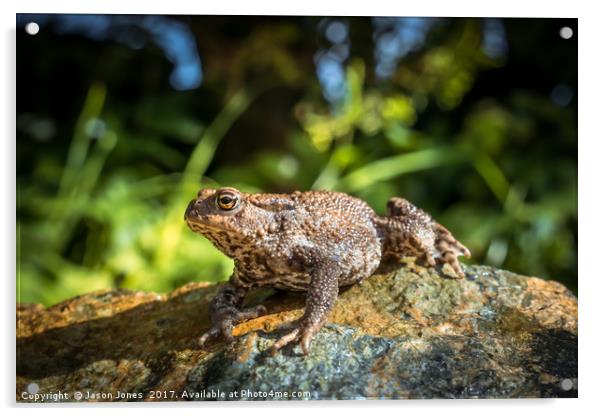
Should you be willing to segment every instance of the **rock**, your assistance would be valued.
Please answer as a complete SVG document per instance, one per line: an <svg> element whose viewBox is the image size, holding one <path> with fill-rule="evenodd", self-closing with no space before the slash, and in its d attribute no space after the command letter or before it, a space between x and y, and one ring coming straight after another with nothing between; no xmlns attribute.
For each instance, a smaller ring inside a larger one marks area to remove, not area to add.
<svg viewBox="0 0 602 416"><path fill-rule="evenodd" d="M248 304L264 303L270 314L236 326L234 334L240 337L231 345L213 341L205 351L196 348L196 338L209 327L208 304L219 286L200 283L191 283L165 296L122 290L89 293L46 309L38 305L19 305L17 309L17 401L87 401L289 399L569 397L577 397L577 299L561 284L483 266L467 266L467 279L448 279L437 270L410 265L392 274L375 276L342 292L328 323L315 338L309 356L303 356L298 346L288 347L273 357L266 351L281 333L275 327L302 315L304 296L263 290L253 294Z"/></svg>

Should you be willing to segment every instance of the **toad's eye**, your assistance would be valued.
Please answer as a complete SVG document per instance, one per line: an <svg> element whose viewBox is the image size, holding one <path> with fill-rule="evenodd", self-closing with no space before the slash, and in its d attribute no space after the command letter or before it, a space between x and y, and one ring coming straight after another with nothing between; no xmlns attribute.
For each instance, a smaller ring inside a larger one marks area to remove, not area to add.
<svg viewBox="0 0 602 416"><path fill-rule="evenodd" d="M223 193L225 194L220 194L217 198L217 203L219 208L225 210L231 210L235 208L238 204L239 200L237 196L233 194L227 193Z"/></svg>

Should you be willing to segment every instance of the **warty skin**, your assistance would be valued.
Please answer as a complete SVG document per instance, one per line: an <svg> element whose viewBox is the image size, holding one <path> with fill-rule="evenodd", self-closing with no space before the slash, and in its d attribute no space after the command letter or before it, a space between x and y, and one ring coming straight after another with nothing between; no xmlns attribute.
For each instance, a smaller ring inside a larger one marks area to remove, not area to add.
<svg viewBox="0 0 602 416"><path fill-rule="evenodd" d="M224 285L212 302L210 310L213 327L198 340L201 346L211 339L221 336L231 341L233 325L266 313L266 307L241 308L248 290L258 287L270 287L286 290L307 292L305 312L300 319L288 325L292 330L277 341L272 348L273 353L292 342L299 342L305 355L309 352L312 338L324 323L338 296L339 288L357 283L375 273L395 269L403 258L414 257L429 266L449 264L459 278L464 276L457 256L470 256L468 249L458 242L447 229L435 221L426 213L402 198L393 198L387 203L387 216L378 216L366 202L343 193L324 191L295 192L291 194L246 194L234 188L200 189L196 199L192 200L186 210L185 219L191 230L205 236L221 251L234 260L235 268L228 284Z"/></svg>

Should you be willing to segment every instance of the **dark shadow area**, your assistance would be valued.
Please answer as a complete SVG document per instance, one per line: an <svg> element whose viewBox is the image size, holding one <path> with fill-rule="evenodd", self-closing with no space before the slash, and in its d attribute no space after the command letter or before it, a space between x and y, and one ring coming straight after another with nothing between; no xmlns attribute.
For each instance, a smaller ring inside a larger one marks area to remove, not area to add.
<svg viewBox="0 0 602 416"><path fill-rule="evenodd" d="M215 291L214 287L197 289L172 298L166 301L150 301L109 317L98 318L53 329L25 338L18 338L16 347L17 359L17 375L34 378L39 378L70 373L97 361L105 359L117 360L124 359L141 360L151 368L165 368L175 353L185 349L197 349L197 341L199 336L210 327L207 301L198 300L205 298L210 299ZM276 294L265 303L271 313L303 306L303 297L292 295ZM255 304L271 293L258 291L256 294L251 293L246 304ZM221 341L208 343L207 350L211 351L220 345Z"/></svg>

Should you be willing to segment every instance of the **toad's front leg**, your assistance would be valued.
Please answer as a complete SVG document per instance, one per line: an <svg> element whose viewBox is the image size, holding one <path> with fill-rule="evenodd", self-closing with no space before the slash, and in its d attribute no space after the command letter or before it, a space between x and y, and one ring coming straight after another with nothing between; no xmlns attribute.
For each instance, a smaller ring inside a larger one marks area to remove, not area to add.
<svg viewBox="0 0 602 416"><path fill-rule="evenodd" d="M310 286L307 294L305 312L299 320L294 323L295 327L292 331L278 340L272 347L271 351L273 355L280 349L292 342L299 342L304 354L308 354L313 336L317 333L324 324L328 315L336 301L338 293L338 285L339 269L336 262L332 260L318 262L312 269Z"/></svg>
<svg viewBox="0 0 602 416"><path fill-rule="evenodd" d="M203 347L208 340L222 336L230 342L234 340L232 333L233 328L236 324L256 317L266 313L266 308L262 305L250 308L241 309L245 297L249 289L235 284L232 278L230 282L222 287L213 300L210 307L210 313L213 326L199 338L199 346Z"/></svg>

